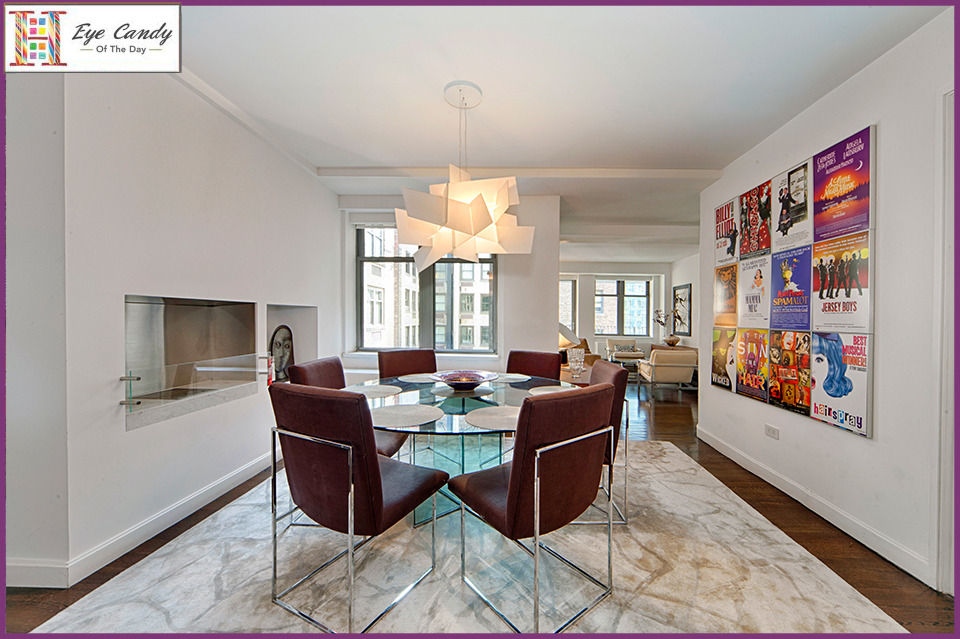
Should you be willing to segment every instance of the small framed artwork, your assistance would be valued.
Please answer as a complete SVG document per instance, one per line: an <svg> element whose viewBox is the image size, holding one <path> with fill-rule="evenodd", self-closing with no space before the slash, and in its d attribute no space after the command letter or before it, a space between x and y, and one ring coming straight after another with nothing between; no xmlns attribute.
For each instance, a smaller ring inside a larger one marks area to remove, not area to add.
<svg viewBox="0 0 960 639"><path fill-rule="evenodd" d="M691 304L692 284L689 283L673 287L673 334L680 336L691 336Z"/></svg>

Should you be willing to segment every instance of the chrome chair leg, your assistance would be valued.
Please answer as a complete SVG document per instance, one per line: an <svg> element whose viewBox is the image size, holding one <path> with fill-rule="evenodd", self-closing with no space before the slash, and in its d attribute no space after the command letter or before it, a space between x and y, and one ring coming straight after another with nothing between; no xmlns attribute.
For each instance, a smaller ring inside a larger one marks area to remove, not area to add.
<svg viewBox="0 0 960 639"><path fill-rule="evenodd" d="M605 486L601 475L600 491L611 499L613 508L617 514L618 518L614 520L614 524L621 525L628 525L628 510L629 506L628 483L629 457L628 453L629 447L629 401L625 399L625 423L623 436L621 440L624 444L623 464L615 464L619 468L623 468L624 484L623 511L612 498L613 474L613 466L607 466L607 481ZM579 519L570 523L580 525L600 525L605 522L598 520L583 520ZM602 509L595 504L591 504L591 508Z"/></svg>
<svg viewBox="0 0 960 639"><path fill-rule="evenodd" d="M613 447L612 426L604 429L559 442L537 449L534 464L534 524L533 549L528 549L521 541L513 540L517 545L533 557L534 561L534 633L540 633L539 594L539 556L541 548L603 589L600 595L571 618L562 624L554 633L561 633L581 618L611 594L613 583L612 560L612 549L613 503L608 492L607 497L607 535L608 539L607 582L603 583L572 562L544 544L540 540L540 457L542 453L584 439L606 433L610 442L610 458L613 459ZM461 580L503 621L516 633L523 632L512 622L496 606L465 574L465 505L461 500ZM474 511L475 516L482 520Z"/></svg>
<svg viewBox="0 0 960 639"><path fill-rule="evenodd" d="M355 552L377 537L375 536L366 537L357 544L354 540L354 517L353 452L350 446L280 429L272 428L271 483L271 511L272 551L271 598L274 603L301 619L325 632L331 633L336 632L310 615L283 600L284 597L317 575L323 570L341 558L347 555L348 589L348 632L354 633L355 571ZM289 512L277 517L277 472L276 443L278 433L342 449L347 453L349 479L347 548L322 564L281 592L278 592L278 546L277 521L291 514ZM431 566L413 582L397 595L395 599L368 624L360 632L364 633L370 630L381 618L389 612L436 568L436 492L432 496L433 512L431 538Z"/></svg>

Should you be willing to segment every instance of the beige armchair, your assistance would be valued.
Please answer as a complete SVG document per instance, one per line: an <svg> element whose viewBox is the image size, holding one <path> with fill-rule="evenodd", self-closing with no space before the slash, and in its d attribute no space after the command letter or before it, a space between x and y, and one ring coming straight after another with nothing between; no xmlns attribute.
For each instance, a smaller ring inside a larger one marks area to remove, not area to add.
<svg viewBox="0 0 960 639"><path fill-rule="evenodd" d="M681 347L663 347L655 344L651 349L650 358L638 360L638 367L639 383L650 384L650 398L652 402L653 392L658 384L676 384L680 393L681 384L690 384L697 369L698 352L695 348Z"/></svg>
<svg viewBox="0 0 960 639"><path fill-rule="evenodd" d="M607 360L620 365L629 371L628 381L637 381L637 364L646 354L637 347L636 340L632 338L607 338L605 347Z"/></svg>
<svg viewBox="0 0 960 639"><path fill-rule="evenodd" d="M644 352L637 347L636 339L630 338L606 338L606 349L607 359L612 361L621 360L637 360L644 357Z"/></svg>

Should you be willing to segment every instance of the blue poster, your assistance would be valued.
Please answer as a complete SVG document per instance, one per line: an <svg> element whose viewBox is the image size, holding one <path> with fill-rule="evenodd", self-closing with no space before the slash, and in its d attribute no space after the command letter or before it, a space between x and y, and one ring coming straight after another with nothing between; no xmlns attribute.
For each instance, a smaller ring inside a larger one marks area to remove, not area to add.
<svg viewBox="0 0 960 639"><path fill-rule="evenodd" d="M812 247L808 245L774 254L771 266L772 295L771 300L770 326L774 329L810 330L811 312L811 263Z"/></svg>

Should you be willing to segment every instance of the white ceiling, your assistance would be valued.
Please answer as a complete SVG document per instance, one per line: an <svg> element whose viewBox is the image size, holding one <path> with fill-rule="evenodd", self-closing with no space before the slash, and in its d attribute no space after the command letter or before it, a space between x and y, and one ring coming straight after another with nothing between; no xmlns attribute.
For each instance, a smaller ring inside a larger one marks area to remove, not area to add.
<svg viewBox="0 0 960 639"><path fill-rule="evenodd" d="M182 7L183 65L313 168L327 186L340 195L399 195L401 185L424 190L429 183L445 181L447 163L458 163L458 111L443 101L443 87L452 80L471 80L483 89L483 103L467 113L467 165L475 177L517 175L520 195L561 195L561 259L568 261L668 262L696 253L700 192L719 177L720 170L946 8L942 7L652 7L333 7Z"/></svg>

